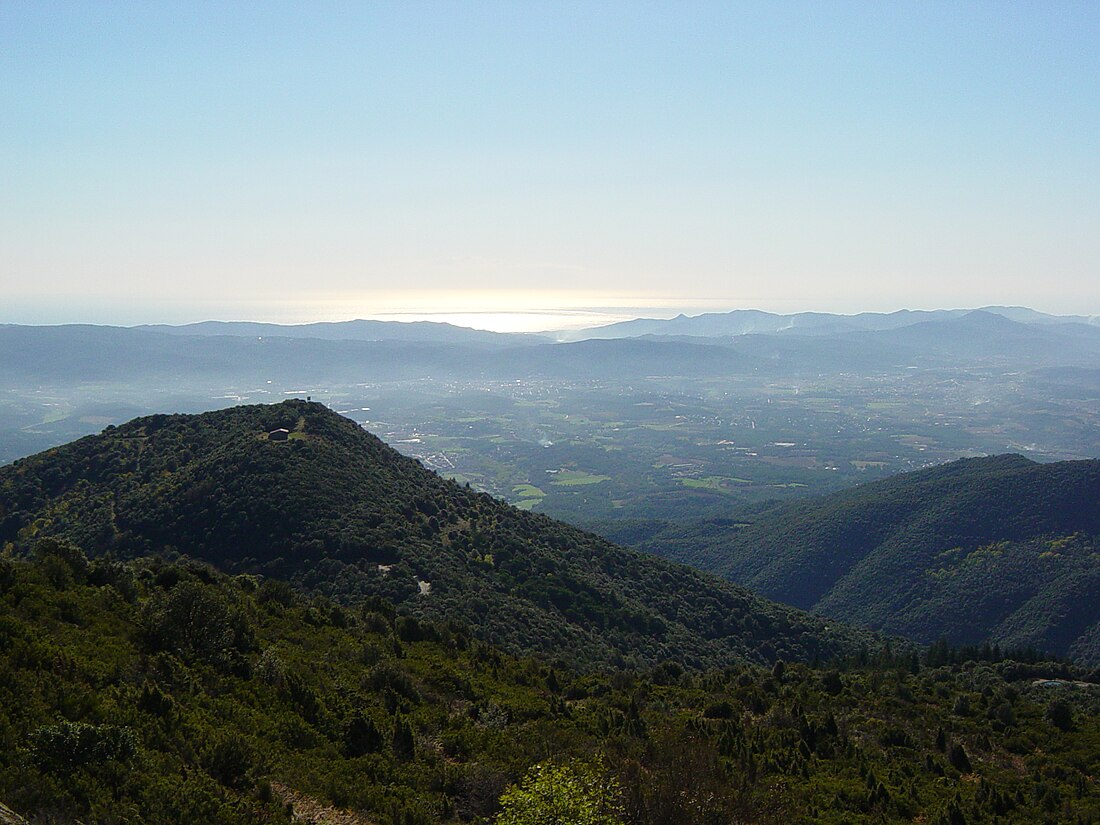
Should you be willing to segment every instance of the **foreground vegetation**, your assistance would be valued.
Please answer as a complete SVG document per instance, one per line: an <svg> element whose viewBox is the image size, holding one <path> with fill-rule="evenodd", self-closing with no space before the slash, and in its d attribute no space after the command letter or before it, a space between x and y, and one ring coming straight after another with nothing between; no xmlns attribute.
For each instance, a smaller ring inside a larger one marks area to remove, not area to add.
<svg viewBox="0 0 1100 825"><path fill-rule="evenodd" d="M692 671L670 661L649 669L579 673L553 660L509 657L457 626L423 622L374 597L348 607L300 594L279 580L227 575L188 560L89 561L71 544L45 539L28 558L0 558L0 800L26 816L105 823L287 823L293 806L324 805L361 812L359 821L390 825L443 822L531 822L540 805L591 813L591 822L656 823L815 822L1100 822L1096 767L1100 762L1100 685L1034 682L1039 676L1071 680L1098 677L1065 664L1020 663L934 646L922 661L911 654L856 657L815 669L794 663Z"/></svg>

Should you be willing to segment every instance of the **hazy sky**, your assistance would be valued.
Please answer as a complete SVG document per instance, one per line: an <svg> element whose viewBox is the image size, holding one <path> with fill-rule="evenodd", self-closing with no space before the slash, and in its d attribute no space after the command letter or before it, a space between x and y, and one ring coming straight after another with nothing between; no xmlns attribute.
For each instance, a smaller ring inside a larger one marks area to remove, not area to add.
<svg viewBox="0 0 1100 825"><path fill-rule="evenodd" d="M1013 303L1055 312L1100 313L1100 3L593 2L127 3L0 0L0 322L135 322L233 318L288 320L526 308L657 314L664 309L882 310Z"/></svg>

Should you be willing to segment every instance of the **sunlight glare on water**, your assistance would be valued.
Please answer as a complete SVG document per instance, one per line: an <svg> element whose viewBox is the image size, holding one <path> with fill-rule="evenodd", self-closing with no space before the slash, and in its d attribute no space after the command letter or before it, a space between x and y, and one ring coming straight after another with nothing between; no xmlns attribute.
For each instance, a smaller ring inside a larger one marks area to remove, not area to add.
<svg viewBox="0 0 1100 825"><path fill-rule="evenodd" d="M597 310L585 311L521 310L508 312L404 313L387 313L365 316L375 320L408 322L415 321L426 321L451 324L481 330L516 333L579 329L610 324L631 319L637 315L629 313L602 312Z"/></svg>
<svg viewBox="0 0 1100 825"><path fill-rule="evenodd" d="M320 300L316 298L295 305L294 310L314 320L333 320L355 318L403 322L428 321L498 332L540 332L574 330L614 323L640 317L671 317L686 308L680 302L664 297L533 291L455 290L455 291L334 296ZM700 302L691 301L692 306L700 306Z"/></svg>

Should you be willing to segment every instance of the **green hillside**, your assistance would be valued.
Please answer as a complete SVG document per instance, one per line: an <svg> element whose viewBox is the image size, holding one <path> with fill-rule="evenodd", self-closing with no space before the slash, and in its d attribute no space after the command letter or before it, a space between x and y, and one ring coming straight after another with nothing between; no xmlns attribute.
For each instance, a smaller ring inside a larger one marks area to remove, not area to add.
<svg viewBox="0 0 1100 825"><path fill-rule="evenodd" d="M1100 685L1069 680L1100 677L1063 666L982 661L946 664L950 652L934 648L923 663L911 654L847 660L822 671L795 664L695 672L667 663L650 670L581 673L528 658L511 658L458 628L413 620L379 598L346 609L323 597L303 596L279 580L227 575L195 562L87 560L77 547L46 539L26 558L0 557L0 822L165 824L313 822L320 825L427 825L431 823L592 822L604 825L727 825L731 823L1100 823ZM601 802L600 818L581 819L567 802ZM545 800L520 784L525 776L550 777ZM505 803L512 814L533 799L543 807L526 818L498 815Z"/></svg>
<svg viewBox="0 0 1100 825"><path fill-rule="evenodd" d="M813 500L778 506L728 520L650 529L635 542L639 547L729 578L773 599L844 620L928 643L942 636L956 644L990 642L1013 648L1031 647L1096 665L1100 658L1100 460L1038 464L1016 455L964 460L888 479Z"/></svg>
<svg viewBox="0 0 1100 825"><path fill-rule="evenodd" d="M256 573L288 580L302 588L353 604L368 596L385 597L411 615L439 621L460 620L482 639L513 653L541 652L581 665L652 665L668 659L692 666L720 666L743 661L827 659L871 642L870 637L763 599L719 579L608 542L545 517L522 511L438 477L320 404L290 401L277 405L241 407L195 416L153 415L0 468L0 540L25 553L42 537L63 537L93 556L137 557L178 552L233 572ZM286 441L270 440L267 433L282 427L291 431Z"/></svg>

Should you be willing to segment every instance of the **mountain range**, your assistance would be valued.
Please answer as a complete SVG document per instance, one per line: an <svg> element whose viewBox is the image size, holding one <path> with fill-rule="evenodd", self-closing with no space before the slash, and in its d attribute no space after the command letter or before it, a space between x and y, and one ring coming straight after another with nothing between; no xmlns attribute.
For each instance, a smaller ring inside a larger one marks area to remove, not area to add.
<svg viewBox="0 0 1100 825"><path fill-rule="evenodd" d="M557 340L576 340L594 338L636 337L646 335L682 335L702 337L723 337L756 334L828 335L848 332L892 330L919 323L947 321L964 317L974 311L997 315L1015 322L1029 325L1072 324L1100 325L1100 316L1066 316L1043 313L1024 307L987 306L976 310L959 309L927 310L903 310L887 313L866 312L848 315L817 312L779 314L755 310L738 310L689 316L682 313L671 319L637 319L565 333L556 333Z"/></svg>
<svg viewBox="0 0 1100 825"><path fill-rule="evenodd" d="M815 334L791 335L783 331L789 318L774 315L758 330L721 315L720 322L703 317L648 323L568 343L554 343L538 337L483 332L438 324L357 321L340 324L293 326L207 323L185 327L124 328L74 325L50 327L0 326L0 382L12 386L106 382L136 384L169 380L182 385L262 384L273 380L309 385L416 380L511 380L560 378L632 380L655 376L722 377L751 374L779 376L997 364L1008 368L1093 367L1100 356L1100 325L1067 320L1024 323L990 311L946 312L884 315L898 322L887 326L878 315L862 327L839 316L813 317Z"/></svg>
<svg viewBox="0 0 1100 825"><path fill-rule="evenodd" d="M540 335L503 333L473 329L442 322L417 321L405 322L357 319L343 322L319 322L300 324L277 324L273 323L209 321L179 325L155 324L138 326L133 329L183 336L216 336L306 338L341 341L413 341L458 344L482 344L513 345L524 342L536 343L550 339Z"/></svg>

